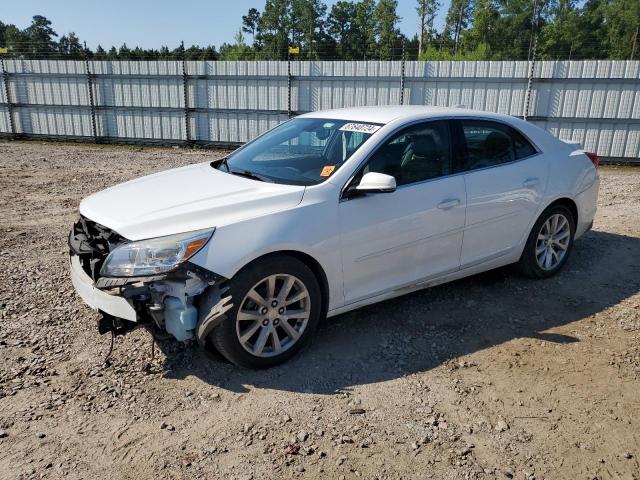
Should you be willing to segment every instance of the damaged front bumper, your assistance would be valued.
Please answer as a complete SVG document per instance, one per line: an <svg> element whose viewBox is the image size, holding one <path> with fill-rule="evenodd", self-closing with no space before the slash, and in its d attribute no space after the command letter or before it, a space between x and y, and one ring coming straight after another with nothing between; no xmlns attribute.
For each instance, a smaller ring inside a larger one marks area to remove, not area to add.
<svg viewBox="0 0 640 480"><path fill-rule="evenodd" d="M100 268L110 251L126 240L114 232L85 218L81 218L74 226L69 236L71 278L75 289L81 298L92 308L102 314L102 318L98 322L99 333L113 332L117 334L125 333L139 326L157 328L168 333L179 341L196 339L203 313L199 307L199 296L207 289L218 290L223 278L209 271L187 261L171 271L153 276L137 277L105 277L100 275Z"/></svg>
<svg viewBox="0 0 640 480"><path fill-rule="evenodd" d="M112 295L104 291L97 288L92 278L87 275L81 266L79 256L71 254L70 258L71 280L76 291L86 304L95 310L105 313L111 316L123 319L132 322L138 322L138 316L132 301L119 296Z"/></svg>

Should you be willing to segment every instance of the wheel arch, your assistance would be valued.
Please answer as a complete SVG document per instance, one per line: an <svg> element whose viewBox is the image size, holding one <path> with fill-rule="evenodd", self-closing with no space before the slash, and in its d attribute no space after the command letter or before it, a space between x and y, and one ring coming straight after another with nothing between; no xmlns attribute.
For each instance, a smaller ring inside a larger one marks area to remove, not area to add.
<svg viewBox="0 0 640 480"><path fill-rule="evenodd" d="M537 217L536 220L547 210L550 208L560 205L564 206L570 210L574 217L574 222L576 226L578 223L578 219L579 215L578 211L578 207L575 201L567 196L563 196L556 199L549 203L540 213Z"/></svg>
<svg viewBox="0 0 640 480"><path fill-rule="evenodd" d="M267 258L280 255L284 255L292 257L298 260L307 266L312 272L316 278L321 291L322 301L322 311L321 309L322 318L327 314L329 303L330 291L328 279L324 269L318 260L309 254L298 250L283 249L266 253L255 258L242 267L241 269L250 268L252 264L256 263Z"/></svg>
<svg viewBox="0 0 640 480"><path fill-rule="evenodd" d="M547 210L555 206L560 205L564 206L570 210L574 216L574 220L576 227L578 224L578 208L576 202L568 196L560 196L550 201L542 208L539 211L533 218L520 243L519 254L518 258L522 258L526 243L536 223Z"/></svg>

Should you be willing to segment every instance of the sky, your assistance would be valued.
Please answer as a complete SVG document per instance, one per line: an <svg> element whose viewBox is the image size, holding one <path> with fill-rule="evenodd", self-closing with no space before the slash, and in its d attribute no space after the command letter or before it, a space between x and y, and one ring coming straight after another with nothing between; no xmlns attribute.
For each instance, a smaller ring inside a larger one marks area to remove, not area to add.
<svg viewBox="0 0 640 480"><path fill-rule="evenodd" d="M263 10L264 0L98 0L20 0L7 2L0 12L0 21L23 28L29 25L33 16L38 14L49 18L59 36L72 31L93 50L100 44L105 48L126 43L129 47L158 48L163 45L175 48L183 39L187 47L193 44L203 46L212 44L218 47L224 42L233 43L234 36L241 25L241 17L252 7ZM416 0L398 0L398 14L402 19L398 28L409 37L413 37L417 30ZM442 5L436 25L439 29L443 25L449 0L441 0ZM329 7L337 0L324 0Z"/></svg>

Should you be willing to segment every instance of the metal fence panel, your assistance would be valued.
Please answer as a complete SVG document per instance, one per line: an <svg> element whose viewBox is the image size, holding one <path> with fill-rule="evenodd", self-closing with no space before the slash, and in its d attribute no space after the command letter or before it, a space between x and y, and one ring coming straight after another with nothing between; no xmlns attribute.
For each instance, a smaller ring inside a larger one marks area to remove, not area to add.
<svg viewBox="0 0 640 480"><path fill-rule="evenodd" d="M16 130L17 133L39 135L51 137L82 137L91 135L91 127L90 112L86 109L80 109L65 107L39 106L32 106L14 110L13 117Z"/></svg>
<svg viewBox="0 0 640 480"><path fill-rule="evenodd" d="M6 133L10 132L9 116L9 112L7 107L3 106L0 106L0 132Z"/></svg>
<svg viewBox="0 0 640 480"><path fill-rule="evenodd" d="M247 141L286 119L289 111L293 113L365 105L409 104L442 106L465 105L470 108L521 116L525 113L530 66L526 61L403 62L397 61L262 61L81 61L5 59L8 78L9 99L5 94L4 80L0 77L0 133L10 134L9 106L17 134L73 137L105 140L238 143ZM528 118L560 138L579 141L602 156L632 158L640 157L640 61L548 61L536 63L529 93Z"/></svg>
<svg viewBox="0 0 640 480"><path fill-rule="evenodd" d="M102 110L97 113L96 118L99 135L112 139L135 140L154 140L158 141L165 140L170 141L181 140L185 138L185 127L182 113L173 111L156 111L152 112L140 110L123 110L115 109Z"/></svg>

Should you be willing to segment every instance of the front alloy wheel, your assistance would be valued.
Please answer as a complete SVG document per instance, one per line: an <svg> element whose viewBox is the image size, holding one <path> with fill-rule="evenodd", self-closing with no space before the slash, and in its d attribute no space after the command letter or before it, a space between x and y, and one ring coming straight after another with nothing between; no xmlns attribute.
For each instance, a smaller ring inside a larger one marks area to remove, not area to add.
<svg viewBox="0 0 640 480"><path fill-rule="evenodd" d="M316 276L306 264L296 258L282 254L275 254L256 261L244 268L229 281L229 292L232 298L233 305L219 325L209 334L209 340L216 350L233 363L248 368L267 368L287 360L303 347L311 339L323 312L321 291Z"/></svg>
<svg viewBox="0 0 640 480"><path fill-rule="evenodd" d="M308 289L299 279L292 275L286 274L275 274L263 279L251 288L241 303L241 307L236 316L236 332L238 340L244 349L251 354L258 357L270 357L281 354L293 346L301 337L309 321L311 301Z"/></svg>

